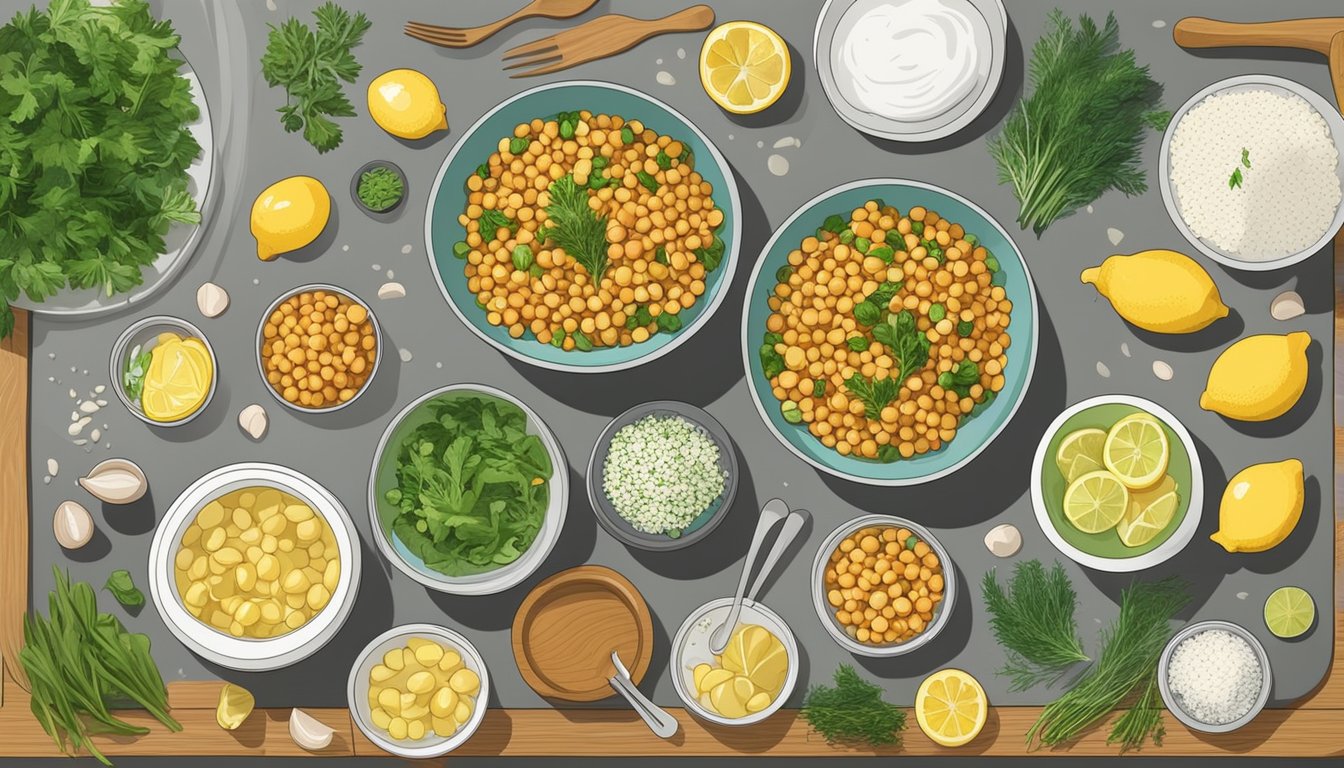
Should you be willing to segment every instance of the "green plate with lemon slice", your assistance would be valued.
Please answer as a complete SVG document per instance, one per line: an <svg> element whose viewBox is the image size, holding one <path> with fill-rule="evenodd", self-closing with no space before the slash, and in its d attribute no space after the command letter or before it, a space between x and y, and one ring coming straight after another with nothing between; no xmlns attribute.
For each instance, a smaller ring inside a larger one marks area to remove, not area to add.
<svg viewBox="0 0 1344 768"><path fill-rule="evenodd" d="M1192 438L1182 424L1161 406L1141 398L1123 395L1107 395L1080 402L1063 411L1051 424L1037 450L1032 467L1032 498L1037 520L1049 540L1065 555L1085 566L1110 572L1129 572L1153 567L1181 551L1196 531L1203 500L1202 475ZM1107 469L1095 454L1102 437L1083 438L1077 450L1071 453L1074 476L1087 478L1083 488L1076 490L1067 509L1065 499L1070 483L1056 460L1061 444L1081 430L1109 432L1114 425L1136 414L1147 414L1160 426L1168 447L1167 477L1158 481L1157 490L1131 494L1152 504L1174 483L1177 500L1169 520L1154 533L1130 531L1136 522L1142 527L1144 519L1136 519L1127 506L1123 516L1108 510L1106 498L1116 483L1104 474ZM1092 495L1100 499L1097 512L1083 511ZM1136 546L1127 546L1120 532L1124 530ZM1099 528L1097 532L1081 530Z"/></svg>

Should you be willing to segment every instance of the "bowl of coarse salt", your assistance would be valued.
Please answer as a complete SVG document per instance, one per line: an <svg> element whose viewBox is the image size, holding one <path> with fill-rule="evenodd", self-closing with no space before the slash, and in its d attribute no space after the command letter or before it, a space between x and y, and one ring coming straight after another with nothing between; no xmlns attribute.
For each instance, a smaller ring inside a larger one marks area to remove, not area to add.
<svg viewBox="0 0 1344 768"><path fill-rule="evenodd" d="M1198 251L1221 264L1237 270L1268 271L1291 266L1322 250L1344 223L1344 117L1326 98L1302 84L1284 78L1255 74L1219 80L1194 94L1172 115L1161 144L1159 181L1163 201L1174 224Z"/></svg>
<svg viewBox="0 0 1344 768"><path fill-rule="evenodd" d="M1237 730L1252 721L1266 706L1272 687L1272 676L1268 657L1261 643L1244 627L1230 622L1213 620L1190 624L1175 634L1164 649L1158 667L1159 688L1165 705L1179 721L1194 730L1211 733L1223 733Z"/></svg>

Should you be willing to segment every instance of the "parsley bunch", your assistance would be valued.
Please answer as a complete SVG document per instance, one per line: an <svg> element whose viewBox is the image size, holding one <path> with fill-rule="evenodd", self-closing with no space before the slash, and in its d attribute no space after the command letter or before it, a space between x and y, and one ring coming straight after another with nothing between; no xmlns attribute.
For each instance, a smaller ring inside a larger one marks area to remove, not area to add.
<svg viewBox="0 0 1344 768"><path fill-rule="evenodd" d="M278 109L286 132L302 131L304 139L322 154L336 147L342 142L342 129L330 118L355 116L354 107L343 91L340 81L354 83L362 68L351 52L372 24L362 12L353 15L333 2L326 2L315 11L316 32L292 16L279 27L271 26L266 50L261 60L262 73L270 87L282 86L286 92L286 104Z"/></svg>
<svg viewBox="0 0 1344 768"><path fill-rule="evenodd" d="M144 0L121 0L108 7L92 8L86 0L53 0L48 9L22 11L0 29L0 308L0 339L12 333L14 318L9 305L21 295L39 303L64 288L100 288L109 296L142 284L141 270L154 262L165 247L164 238L172 222L199 223L199 214L187 188L187 168L202 150L187 128L200 114L179 71L182 61L169 55L180 41L170 22L155 20Z"/></svg>

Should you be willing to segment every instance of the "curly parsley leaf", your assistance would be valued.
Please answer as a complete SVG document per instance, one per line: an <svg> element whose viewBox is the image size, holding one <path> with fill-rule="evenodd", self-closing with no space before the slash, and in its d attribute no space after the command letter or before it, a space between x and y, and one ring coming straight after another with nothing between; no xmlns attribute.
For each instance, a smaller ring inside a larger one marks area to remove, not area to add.
<svg viewBox="0 0 1344 768"><path fill-rule="evenodd" d="M270 87L282 86L286 92L286 104L278 109L282 125L287 132L302 132L303 138L322 154L340 145L344 134L332 117L354 117L355 111L340 82L354 83L362 68L351 52L360 42L372 24L362 12L352 14L332 2L326 2L315 11L316 32L293 17L279 26L271 25L266 50L261 60L262 73Z"/></svg>

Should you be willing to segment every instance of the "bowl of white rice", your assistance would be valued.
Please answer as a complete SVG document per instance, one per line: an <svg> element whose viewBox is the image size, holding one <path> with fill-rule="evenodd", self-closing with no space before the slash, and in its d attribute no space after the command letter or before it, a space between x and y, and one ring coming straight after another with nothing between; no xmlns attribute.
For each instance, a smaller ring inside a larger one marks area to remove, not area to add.
<svg viewBox="0 0 1344 768"><path fill-rule="evenodd" d="M1164 135L1160 155L1160 188L1168 213L1182 234L1203 254L1224 265L1238 270L1267 271L1294 265L1325 247L1344 222L1344 117L1322 95L1294 81L1266 75L1244 75L1216 82L1193 95L1173 116Z"/></svg>
<svg viewBox="0 0 1344 768"><path fill-rule="evenodd" d="M1259 640L1245 628L1230 622L1213 620L1190 624L1175 634L1164 649L1158 667L1159 688L1165 705L1179 721L1194 730L1210 733L1223 733L1236 730L1252 721L1266 706L1272 687L1272 677L1268 657Z"/></svg>

